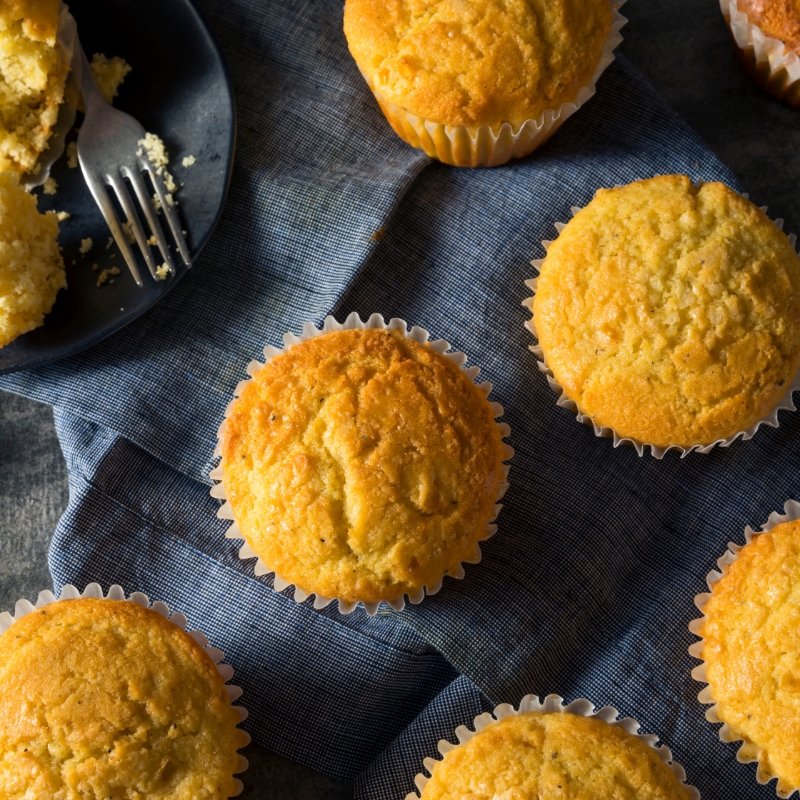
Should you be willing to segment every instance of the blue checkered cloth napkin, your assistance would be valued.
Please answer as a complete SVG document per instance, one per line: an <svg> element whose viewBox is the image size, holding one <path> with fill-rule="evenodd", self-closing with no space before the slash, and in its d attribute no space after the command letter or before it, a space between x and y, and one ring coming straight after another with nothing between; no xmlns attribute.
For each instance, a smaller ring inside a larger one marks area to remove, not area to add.
<svg viewBox="0 0 800 800"><path fill-rule="evenodd" d="M338 778L355 779L357 798L396 800L410 791L425 756L436 754L436 741L498 702L516 703L528 692L613 705L667 742L705 798L771 798L775 789L756 785L754 767L736 764L734 746L722 744L697 700L687 623L697 615L692 601L729 540L741 541L745 524L758 525L797 491L800 415L784 413L778 429L762 429L753 440L681 460L673 453L660 461L596 437L556 403L528 348L524 282L554 225L601 188L674 171L739 186L731 174L621 56L602 77L597 95L531 158L491 170L456 170L431 161L399 140L388 127L346 50L340 0L300 0L266 5L256 0L201 0L200 4L222 44L235 82L239 116L238 154L228 204L220 225L191 273L145 318L92 349L54 365L3 377L0 387L52 403L70 474L70 504L57 529L49 558L55 584L115 583L166 601L226 652L251 714L246 726L259 743ZM516 453L497 535L483 546L483 561L418 605L368 619L362 608L349 616L296 603L237 557L237 542L225 539L207 476L223 411L248 362L302 323L353 312L402 318L452 342L494 385L493 398L504 405Z"/></svg>

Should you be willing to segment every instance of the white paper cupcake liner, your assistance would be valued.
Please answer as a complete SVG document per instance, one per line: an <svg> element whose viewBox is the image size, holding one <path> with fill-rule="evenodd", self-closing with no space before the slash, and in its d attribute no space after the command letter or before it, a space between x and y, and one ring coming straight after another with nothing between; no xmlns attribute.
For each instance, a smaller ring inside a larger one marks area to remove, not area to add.
<svg viewBox="0 0 800 800"><path fill-rule="evenodd" d="M187 618L181 612L171 612L167 604L161 601L156 601L151 604L148 597L140 592L134 592L128 597L119 585L112 585L105 596L99 583L89 583L82 593L75 587L69 584L63 585L59 599L49 590L41 591L35 604L25 599L17 600L13 615L8 611L0 613L0 636L23 617L52 603L70 599L89 598L127 601L151 609L184 631L199 644L210 657L225 682L225 688L230 700L231 707L238 712L241 723L249 716L245 707L231 705L243 695L241 687L229 684L235 673L230 665L221 663L225 657L222 651L210 645L208 640L200 631L187 631ZM239 753L239 765L233 774L241 774L248 769L249 761ZM229 797L237 797L243 790L243 782L236 777L237 791ZM248 740L240 747L245 747L250 741L250 736L244 731L240 731Z"/></svg>
<svg viewBox="0 0 800 800"><path fill-rule="evenodd" d="M685 783L686 773L682 766L673 760L671 750L665 744L657 748L658 737L651 734L640 734L640 724L631 718L620 719L618 710L610 706L598 709L587 699L578 699L566 705L559 695L550 694L541 702L537 695L527 695L521 701L518 710L509 704L498 705L491 714L487 712L474 718L474 731L463 725L455 729L455 735L459 744L454 744L445 739L438 741L438 751L443 756L472 739L477 733L507 717L530 713L570 713L585 717L596 717L613 726L622 728L628 733L635 736L654 749L663 762L668 766L693 800L700 800L700 793L696 788ZM418 772L414 779L419 795L413 791L407 794L405 800L418 800L430 777ZM429 757L423 760L424 769L431 775L439 760Z"/></svg>
<svg viewBox="0 0 800 800"><path fill-rule="evenodd" d="M738 735L717 716L717 709L707 678L707 663L701 658L705 643L700 632L707 618L703 617L690 621L688 628L701 639L688 648L689 655L703 662L692 670L691 675L693 679L705 685L698 695L698 702L712 706L705 711L706 718L710 723L723 724L717 733L723 743L744 742L736 755L737 761L744 764L757 762L756 780L763 785L778 777L769 772L756 758L746 754L747 745L742 737ZM742 549L760 535L769 531L779 524L800 519L800 503L789 499L784 506L784 514L773 512L759 532L753 531L748 525L745 529L745 545L728 542L728 550L717 560L718 570L709 571L706 581L710 591L696 595L694 599L695 605L701 613L712 596L713 587L727 572L732 564L737 560ZM780 780L776 788L777 797L789 798L797 789L784 791L779 788Z"/></svg>
<svg viewBox="0 0 800 800"><path fill-rule="evenodd" d="M430 156L450 165L465 167L485 167L502 165L510 160L527 155L543 143L571 116L595 94L597 82L604 71L614 60L613 52L623 39L619 31L628 21L617 11L627 0L611 0L612 16L612 27L597 67L589 83L580 89L574 101L563 104L558 108L545 111L538 119L527 120L515 131L509 123L505 123L496 131L489 125L473 128L465 126L451 126L433 122L406 111L383 97L365 74L364 77L387 119L397 134L406 142Z"/></svg>
<svg viewBox="0 0 800 800"><path fill-rule="evenodd" d="M765 35L758 26L749 22L747 15L738 9L738 0L720 0L721 9L735 43L738 48L747 68L766 89L778 97L796 107L800 106L800 56L787 49L783 41Z"/></svg>
<svg viewBox="0 0 800 800"><path fill-rule="evenodd" d="M387 324L381 314L374 313L364 322L356 312L352 312L341 324L332 316L326 317L322 329L317 329L312 322L306 322L300 335L288 333L283 335L284 348L264 347L265 362L251 361L246 370L251 378L275 357L305 341L333 331L359 329L378 329L400 331L404 337L421 344L427 344L433 350L445 356L462 369L470 381L475 381L480 371L478 366L464 367L468 356L460 352L450 352L450 344L442 339L431 341L429 332L415 325L409 330L405 321L394 317ZM328 598L312 592L308 594L295 585L293 596L295 602L301 603L311 596L315 596L313 607L320 610L336 600L340 614L349 614L359 605L363 605L369 616L374 616L382 602L399 612L405 608L405 597L412 604L419 604L426 595L436 594L441 588L443 578L432 585L427 585L412 594L404 594L390 601L382 601L374 603L352 602L337 598ZM227 538L245 540L236 522L231 504L227 499L222 481L222 468L220 464L209 473L216 484L210 491L211 496L224 501L217 513L218 518L228 520L232 523L225 535ZM246 541L238 553L241 560L256 558L255 576L274 574L274 590L280 592L292 586L259 558ZM502 507L499 502L508 488L509 464L503 463L505 481L500 485L492 518L487 522L485 536L479 541L486 541L498 531L495 520ZM474 555L460 564L458 570L447 573L450 578L462 579L465 575L463 563L478 564L482 556L480 546L476 545ZM234 400L226 408L225 417L218 431L218 443L214 453L215 458L222 456L221 441L227 419L233 408ZM510 425L497 421L496 425L503 439L510 435ZM483 382L476 386L488 398L492 388L491 383ZM503 415L503 408L499 403L489 401L496 418ZM506 463L514 456L514 449L504 442ZM243 380L234 391L234 397L238 397L249 380Z"/></svg>
<svg viewBox="0 0 800 800"><path fill-rule="evenodd" d="M67 77L64 92L64 99L60 106L56 123L52 127L47 149L40 154L35 171L22 176L21 182L28 190L41 185L49 178L52 166L64 152L67 137L74 124L77 105L80 94L81 66L80 49L78 43L77 25L68 8L64 3L60 1L59 21L57 43L65 52L67 60L70 64L70 71Z"/></svg>
<svg viewBox="0 0 800 800"><path fill-rule="evenodd" d="M697 445L687 448L678 446L660 447L656 445L620 435L612 428L598 424L591 416L582 413L575 402L569 398L561 385L556 381L552 370L547 364L543 349L537 344L528 347L539 360L537 364L540 371L545 375L550 387L558 396L557 405L573 412L580 423L591 425L597 437L612 438L614 448L622 445L633 446L641 458L647 447L655 458L662 459L667 452L674 450L678 451L682 458L694 451L705 454L711 451L715 446L728 447L740 437L744 440L751 439L762 425L779 427L778 412L782 410L795 411L796 407L793 400L793 393L800 390L800 369L778 402L769 413L745 430L740 431L727 438L717 440L707 445ZM521 304L533 314L533 305L538 281L537 277L525 281L525 285L533 291L534 295L524 300ZM525 328L538 340L534 318L525 321ZM538 271L546 259L542 258L529 262ZM797 239L796 234L788 234L789 244L795 249ZM566 227L566 223L556 222L554 226L559 234ZM546 252L554 240L542 240L542 244ZM773 222L782 231L784 220L779 218ZM571 211L574 216L580 211L580 207L572 206ZM760 210L765 213L768 207L764 206ZM742 197L749 198L746 193Z"/></svg>

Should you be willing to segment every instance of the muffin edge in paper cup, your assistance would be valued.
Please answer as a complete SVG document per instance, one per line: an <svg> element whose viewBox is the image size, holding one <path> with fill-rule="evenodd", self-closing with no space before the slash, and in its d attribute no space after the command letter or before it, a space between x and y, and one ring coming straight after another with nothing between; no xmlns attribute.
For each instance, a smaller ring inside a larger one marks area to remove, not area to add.
<svg viewBox="0 0 800 800"><path fill-rule="evenodd" d="M727 24L738 55L745 68L758 83L777 98L796 108L800 108L800 57L786 47L783 41L766 35L758 26L750 22L746 14L738 9L738 0L720 0L721 10Z"/></svg>
<svg viewBox="0 0 800 800"><path fill-rule="evenodd" d="M392 318L388 323L376 312L363 322L357 312L351 312L341 324L331 315L327 316L321 329L317 329L313 322L306 322L300 335L285 332L283 349L267 345L264 349L265 362L252 361L246 368L251 378L275 357L288 351L300 343L333 331L360 329L398 330L407 338L421 344L427 344L433 350L455 363L473 384L481 370L478 366L464 367L467 357L464 353L451 351L449 342L443 339L430 341L430 332L417 326L409 328L404 320ZM440 589L445 576L461 580L465 574L463 564L478 564L482 557L480 543L489 539L497 532L496 518L502 507L500 501L508 489L509 461L513 458L514 449L503 441L504 455L502 466L505 481L500 484L492 517L487 521L485 534L476 545L474 554L459 565L458 571L450 571L433 585L426 585L412 594L405 593L390 601L383 600L372 603L346 601L338 598L330 598L294 587L293 600L302 604L308 597L315 595L313 606L318 611L336 600L340 614L349 614L359 605L363 605L370 617L376 614L381 603L386 603L397 612L404 610L406 595L410 604L419 604L426 595L436 594ZM210 491L211 497L225 501L216 514L218 518L232 521L225 538L245 540L233 515L233 509L224 491L221 461L208 475L216 483ZM274 590L280 593L294 585L284 579L259 558L246 540L238 553L241 560L257 558L254 570L256 576L274 574ZM249 380L245 379L239 383L234 391L234 398L225 410L225 418L219 428L217 445L213 458L222 458L221 441L227 419L237 398ZM486 381L475 385L483 393L492 409L495 419L503 416L503 406L488 399L493 385ZM502 440L510 435L511 429L507 423L494 421Z"/></svg>
<svg viewBox="0 0 800 800"><path fill-rule="evenodd" d="M509 122L502 123L496 134L489 124L477 127L445 125L428 120L405 110L384 98L366 75L362 74L388 122L399 137L407 143L444 163L459 167L482 167L499 166L513 159L524 157L541 145L571 116L595 94L597 83L604 71L615 59L613 52L623 39L619 31L628 21L617 11L627 0L611 0L612 27L602 51L598 65L588 84L580 89L573 100L555 109L546 110L539 118L525 121L515 133Z"/></svg>
<svg viewBox="0 0 800 800"><path fill-rule="evenodd" d="M516 710L511 704L503 704L496 706L492 713L486 712L473 719L474 731L462 725L454 729L458 744L454 744L445 738L438 742L437 749L442 756L466 743L478 733L507 717L533 713L568 713L585 717L595 717L615 727L620 727L630 734L635 736L653 749L674 774L683 788L687 790L693 800L700 800L700 793L695 787L686 783L686 774L684 768L677 762L673 760L671 751L666 745L656 746L658 736L651 734L641 734L639 723L631 718L620 719L618 710L610 705L598 709L588 700L583 698L577 699L566 705L562 697L551 693L541 701L537 695L525 695ZM419 772L413 779L418 791L408 793L404 800L419 800L425 786L431 778ZM439 760L429 757L423 760L424 769L430 774Z"/></svg>
<svg viewBox="0 0 800 800"><path fill-rule="evenodd" d="M619 435L613 428L600 425L589 415L582 413L575 402L569 398L563 388L555 379L551 368L547 365L545 355L539 343L528 347L538 359L537 364L539 371L545 375L549 386L559 396L556 404L573 412L579 422L592 426L596 436L602 438L613 438L613 448L623 445L633 446L641 458L646 448L650 448L650 453L659 460L670 450L677 450L683 458L693 451L705 454L710 452L715 446L728 447L740 437L745 441L753 437L762 425L779 428L778 412L783 410L792 411L797 410L793 400L793 393L800 390L800 367L786 391L769 413L749 427L730 436L705 445L696 445L686 448L676 445L661 447L650 443ZM525 285L534 292L532 296L522 301L521 305L533 315L533 305L539 276L525 281ZM524 323L524 327L539 341L533 316ZM538 271L546 258L531 260L531 265ZM789 245L796 249L797 238L795 234L788 234ZM566 223L556 222L554 226L559 234L566 227ZM543 240L542 245L546 252L555 240ZM783 230L783 218L772 221L779 230ZM573 217L580 211L582 207L572 206L571 210ZM760 210L766 214L767 206L762 206ZM747 193L741 193L742 198L749 199Z"/></svg>
<svg viewBox="0 0 800 800"><path fill-rule="evenodd" d="M59 107L57 119L52 128L46 149L40 154L36 164L35 172L23 173L20 179L21 184L28 190L42 185L49 177L52 166L61 156L65 149L67 136L71 130L75 121L77 107L80 94L80 83L82 70L78 38L77 25L66 4L60 0L57 43L65 53L69 64L69 72L66 79L63 99Z"/></svg>
<svg viewBox="0 0 800 800"><path fill-rule="evenodd" d="M711 706L705 711L706 720L713 724L721 724L718 734L720 740L725 743L743 742L736 754L737 762L744 764L757 762L756 781L763 786L774 779L778 780L775 790L778 797L787 798L800 789L796 788L784 792L780 788L780 778L767 770L757 757L746 754L748 744L743 737L735 733L728 725L718 718L717 709L706 674L707 663L702 657L705 641L700 632L706 619L703 610L712 596L713 586L724 577L732 564L737 560L742 549L764 533L768 532L780 524L800 519L800 502L790 499L785 502L783 514L772 512L760 531L754 531L748 525L745 529L745 542L742 546L733 542L728 542L728 548L717 561L718 569L710 571L705 578L709 591L695 595L694 604L703 616L691 621L688 626L691 633L698 637L698 641L689 646L688 653L702 663L691 670L691 677L699 683L704 684L704 688L698 693L698 701L702 704Z"/></svg>
<svg viewBox="0 0 800 800"><path fill-rule="evenodd" d="M222 676L231 706L239 715L240 719L236 729L247 739L237 750L247 747L251 740L250 735L238 727L248 716L247 708L232 705L244 694L241 687L229 684L234 675L234 667L223 663L224 653L210 644L206 636L199 631L187 631L187 618L181 612L173 612L165 602L161 601L150 602L148 596L141 592L134 592L127 596L121 586L115 584L111 586L105 596L99 583L89 583L81 593L75 586L68 584L63 585L59 598L48 590L40 591L35 605L26 599L21 599L16 602L13 614L7 611L0 613L0 636L4 633L23 617L50 604L66 600L85 598L116 600L131 602L154 611L186 633L199 644L211 659L218 673ZM239 775L246 771L249 765L247 758L237 752L239 764L233 775ZM234 777L237 787L236 792L228 797L236 797L243 791L244 785L240 779Z"/></svg>

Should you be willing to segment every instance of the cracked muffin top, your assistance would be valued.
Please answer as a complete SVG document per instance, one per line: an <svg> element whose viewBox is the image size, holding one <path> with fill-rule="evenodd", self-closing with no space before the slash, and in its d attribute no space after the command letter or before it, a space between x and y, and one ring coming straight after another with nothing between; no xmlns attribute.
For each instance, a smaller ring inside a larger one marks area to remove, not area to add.
<svg viewBox="0 0 800 800"><path fill-rule="evenodd" d="M738 0L737 4L740 11L746 14L749 22L759 27L765 35L783 41L787 49L800 56L800 0Z"/></svg>
<svg viewBox="0 0 800 800"><path fill-rule="evenodd" d="M538 119L548 108L554 110L575 99L580 89L588 84L598 66L613 23L609 0L384 0L346 0L343 26L351 53L373 92L410 113L440 124L479 127L486 124L496 128L508 121L515 130L526 121Z"/></svg>
<svg viewBox="0 0 800 800"><path fill-rule="evenodd" d="M233 775L239 764L237 749L245 744L247 735L236 729L240 714L232 708L222 678L207 653L190 636L156 612L131 602L88 598L57 601L23 616L0 637L0 796L6 800L44 800L70 798L145 800L153 798L222 800L237 791Z"/></svg>
<svg viewBox="0 0 800 800"><path fill-rule="evenodd" d="M447 752L442 761L434 762L431 778L422 791L421 800L496 800L500 798L518 800L597 800L602 797L617 800L688 800L692 796L655 750L637 737L596 717L585 717L569 713L528 713L505 718L484 728L466 743Z"/></svg>
<svg viewBox="0 0 800 800"><path fill-rule="evenodd" d="M712 585L711 596L703 608L704 620L698 633L705 639L700 657L706 662L706 676L718 719L745 740L740 753L741 757L757 759L768 776L777 777L780 796L787 796L800 787L800 709L797 702L800 689L800 520L778 524L768 532L759 534L739 552L738 558L725 569L722 578Z"/></svg>
<svg viewBox="0 0 800 800"><path fill-rule="evenodd" d="M308 340L273 358L246 384L231 408L222 433L222 470L224 489L240 531L267 568L304 591L349 602L390 600L433 584L474 554L478 542L485 538L503 476L504 444L484 392L449 358L392 330L336 330Z"/></svg>
<svg viewBox="0 0 800 800"><path fill-rule="evenodd" d="M719 182L695 186L687 176L671 175L598 191L594 199L566 225L544 258L533 306L535 327L546 362L570 399L599 425L612 427L619 435L662 447L704 445L745 430L770 412L787 391L800 366L800 260L783 232L754 204Z"/></svg>

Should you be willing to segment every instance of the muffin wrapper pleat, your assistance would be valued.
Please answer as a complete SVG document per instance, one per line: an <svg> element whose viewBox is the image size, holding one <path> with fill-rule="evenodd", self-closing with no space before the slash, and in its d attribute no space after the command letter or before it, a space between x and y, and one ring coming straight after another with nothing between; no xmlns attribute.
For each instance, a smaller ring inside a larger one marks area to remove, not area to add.
<svg viewBox="0 0 800 800"><path fill-rule="evenodd" d="M683 458L693 451L706 454L716 446L728 447L740 437L744 440L751 439L762 425L779 427L778 412L782 410L795 411L796 407L793 400L793 393L800 390L800 369L796 374L788 389L769 413L745 430L739 431L731 436L705 445L695 445L687 448L676 446L662 447L620 435L612 428L598 424L591 416L582 413L575 402L569 398L563 388L555 379L552 370L547 364L543 349L538 344L529 347L539 360L538 365L539 369L546 377L550 387L558 396L557 405L573 412L579 422L592 426L596 436L604 438L612 438L614 448L622 445L633 446L641 457L647 447L653 456L660 460L669 450L677 450ZM524 323L527 330L538 339L534 318ZM525 285L535 293L539 277L525 280ZM522 305L533 313L534 295L522 301ZM530 261L531 265L538 271L541 267L545 258ZM791 246L795 248L797 240L796 234L789 234L788 238ZM566 226L566 223L556 222L555 227L559 234ZM554 240L543 240L542 244L546 252ZM783 230L783 220L779 218L773 221L779 229ZM573 216L582 209L575 206L571 208ZM761 211L766 212L768 207L761 207Z"/></svg>
<svg viewBox="0 0 800 800"><path fill-rule="evenodd" d="M509 123L503 123L497 130L488 125L477 127L443 125L410 113L385 98L365 74L364 77L392 128L407 143L444 163L461 167L488 167L502 165L513 159L524 157L541 145L573 114L595 94L597 81L614 59L613 51L622 41L620 30L628 20L617 11L627 0L611 0L612 16L612 29L604 46L599 63L589 83L579 90L574 100L555 109L546 110L538 119L527 120L515 131Z"/></svg>
<svg viewBox="0 0 800 800"><path fill-rule="evenodd" d="M721 724L718 734L721 741L726 743L743 742L736 755L737 760L744 764L757 762L756 779L762 786L778 776L774 775L759 761L756 746L737 734L718 717L717 709L706 674L707 665L702 657L705 641L700 633L706 618L703 616L690 622L688 626L690 631L701 639L688 648L689 655L703 662L691 671L692 678L705 685L698 695L699 703L712 706L705 711L706 719L712 723ZM763 533L770 531L779 524L800 519L800 503L788 499L784 505L784 514L773 512L760 531L753 531L749 526L745 528L745 545L728 542L728 550L717 560L718 570L711 570L705 578L709 591L695 596L694 604L701 613L712 596L713 587L728 571L731 565L737 560L742 549ZM775 791L779 798L788 798L799 789L783 784L779 777Z"/></svg>
<svg viewBox="0 0 800 800"><path fill-rule="evenodd" d="M613 726L622 728L630 734L635 736L654 749L660 758L672 771L693 800L700 800L700 793L696 788L685 783L686 773L682 766L673 760L671 750L665 745L657 746L658 736L640 733L640 724L631 718L619 719L619 713L616 708L608 706L598 709L587 699L577 699L566 705L560 696L551 693L541 701L537 695L526 695L516 709L510 704L499 704L491 714L487 712L474 718L474 731L462 725L455 729L455 735L459 744L454 744L445 739L440 740L437 747L440 754L444 756L450 751L466 743L481 731L507 717L531 713L570 713L585 717L596 717ZM413 791L407 794L405 800L418 800L430 778L422 773L418 773L414 779L419 795ZM429 757L424 759L423 764L426 771L431 775L439 759Z"/></svg>
<svg viewBox="0 0 800 800"><path fill-rule="evenodd" d="M765 35L759 27L749 22L747 15L738 9L738 0L720 0L720 6L737 50L737 54L747 70L767 91L796 108L800 108L800 57L786 48L782 41Z"/></svg>
<svg viewBox="0 0 800 800"><path fill-rule="evenodd" d="M63 101L60 106L56 123L52 126L47 148L40 155L34 172L23 175L21 181L25 188L30 189L43 185L49 176L51 168L65 150L67 136L71 130L75 121L77 107L80 96L80 84L82 71L77 26L75 21L64 2L60 0L57 45L64 53L66 62L71 65L65 84Z"/></svg>
<svg viewBox="0 0 800 800"><path fill-rule="evenodd" d="M239 715L240 723L247 719L248 713L245 707L231 705L244 694L241 688L229 683L235 672L230 665L221 663L224 659L224 653L211 645L206 637L200 631L187 631L187 619L181 612L171 612L167 604L161 601L151 602L145 593L135 592L127 597L121 586L114 584L109 589L105 596L99 583L89 583L81 593L75 586L68 584L64 585L58 598L49 590L41 591L35 604L25 599L17 600L13 614L7 611L0 613L0 636L23 617L52 603L63 600L85 598L117 600L131 602L154 611L184 631L199 644L212 660L217 670L225 682L225 689L230 699L231 706ZM248 760L239 754L239 764L234 774L240 774L246 771L249 765ZM234 778L238 789L229 797L237 797L243 790L243 783L238 778ZM250 736L244 731L240 731L247 739L240 747L245 747L250 741Z"/></svg>
<svg viewBox="0 0 800 800"><path fill-rule="evenodd" d="M429 347L454 362L472 382L477 378L480 371L478 366L464 367L467 357L464 353L450 351L450 344L444 340L429 341L430 333L416 325L409 329L404 320L393 318L387 323L380 314L374 313L365 321L354 311L341 324L332 316L326 317L322 328L318 330L312 322L306 322L300 335L288 333L283 335L284 348L264 347L265 364L253 360L247 367L247 373L252 377L272 359L304 341L334 331L370 328L399 331L406 337ZM340 614L350 614L360 603L369 616L374 616L382 602L399 612L405 608L406 596L411 604L419 604L426 595L433 595L441 589L443 577L434 584L422 587L413 593L403 594L392 600L373 603L353 602L337 598L329 598L313 592L308 593L294 585L293 599L299 604L314 595L313 607L320 610L336 600ZM215 485L211 490L211 496L225 501L217 513L218 518L228 520L232 523L225 534L227 538L245 540L239 528L224 489L221 463L209 473ZM275 591L282 592L293 585L281 577L259 557L246 541L238 553L242 560L257 558L254 568L255 576L273 574ZM496 518L502 507L500 501L508 489L509 464L503 463L505 481L500 485L492 518L487 522L485 534L479 541L486 541L497 532ZM479 543L472 556L445 576L462 579L465 574L463 563L476 564L480 562L482 555ZM215 458L222 456L221 441L227 419L236 400L227 406L224 420L218 431L218 444L214 453ZM507 423L495 422L502 438L510 436L510 427ZM492 388L489 382L482 382L476 387L488 398ZM503 416L503 407L498 403L489 401L496 418ZM505 463L513 457L514 449L504 442ZM237 398L248 381L244 380L236 388L233 395Z"/></svg>

